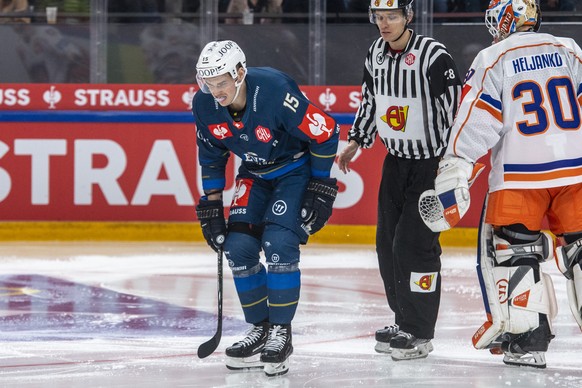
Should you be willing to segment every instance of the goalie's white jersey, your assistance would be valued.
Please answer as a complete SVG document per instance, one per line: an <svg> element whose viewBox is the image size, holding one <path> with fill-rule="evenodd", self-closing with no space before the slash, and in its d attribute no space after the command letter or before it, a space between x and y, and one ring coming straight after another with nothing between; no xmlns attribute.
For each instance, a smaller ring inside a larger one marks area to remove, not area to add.
<svg viewBox="0 0 582 388"><path fill-rule="evenodd" d="M483 50L477 55L465 79L462 101L453 127L447 152L474 162L492 148L492 171L489 178L489 190L493 192L501 189L522 188L545 188L569 185L582 182L582 50L572 39L555 37L548 34L529 32L519 32L511 35L506 39Z"/></svg>

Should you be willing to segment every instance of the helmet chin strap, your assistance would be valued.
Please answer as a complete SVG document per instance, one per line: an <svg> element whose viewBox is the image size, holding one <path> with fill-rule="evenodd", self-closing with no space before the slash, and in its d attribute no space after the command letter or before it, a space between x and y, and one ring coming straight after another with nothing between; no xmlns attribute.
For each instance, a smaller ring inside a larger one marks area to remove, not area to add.
<svg viewBox="0 0 582 388"><path fill-rule="evenodd" d="M237 98L239 94L241 87L243 84L246 77L247 71L245 67L244 69L244 73L242 79L239 81L235 81L236 92L232 100L228 105L230 105L234 103L234 102Z"/></svg>
<svg viewBox="0 0 582 388"><path fill-rule="evenodd" d="M404 34L408 29L408 24L406 24L402 32L398 37L398 38L395 39L390 42L391 43L397 42Z"/></svg>

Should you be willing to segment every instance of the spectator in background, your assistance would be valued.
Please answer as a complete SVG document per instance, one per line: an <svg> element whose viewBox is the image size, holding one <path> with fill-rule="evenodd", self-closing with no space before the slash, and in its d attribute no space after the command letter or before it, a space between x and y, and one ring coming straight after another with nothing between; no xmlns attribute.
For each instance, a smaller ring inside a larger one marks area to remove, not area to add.
<svg viewBox="0 0 582 388"><path fill-rule="evenodd" d="M181 17L180 13L181 14L194 13L198 11L200 6L200 0L158 0L158 10L169 15L165 18L171 21L180 20L180 19L188 22L192 22L198 19L197 18L189 17Z"/></svg>
<svg viewBox="0 0 582 388"><path fill-rule="evenodd" d="M267 13L278 14L282 13L282 7L281 5L283 0L231 0L225 12L233 14L242 14L243 18L229 18L225 19L225 24L264 24L269 23L279 19L263 18L256 18L251 14L258 13Z"/></svg>
<svg viewBox="0 0 582 388"><path fill-rule="evenodd" d="M90 0L34 0L30 3L33 3L36 12L43 13L45 12L46 7L57 7L58 9L59 16L65 13L85 14L86 15L85 19L88 19L90 14ZM67 17L65 22L77 22L81 20L77 17ZM41 17L36 21L45 23L46 19L45 17Z"/></svg>
<svg viewBox="0 0 582 388"><path fill-rule="evenodd" d="M21 13L26 13L29 9L29 5L28 0L0 0L0 15L8 14ZM22 17L8 17L0 16L0 23L30 23L30 18Z"/></svg>

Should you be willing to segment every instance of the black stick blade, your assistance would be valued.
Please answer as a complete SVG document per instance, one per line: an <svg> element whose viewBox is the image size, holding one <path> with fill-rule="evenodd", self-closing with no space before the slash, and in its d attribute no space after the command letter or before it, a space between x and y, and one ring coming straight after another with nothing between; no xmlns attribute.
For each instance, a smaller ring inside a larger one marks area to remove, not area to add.
<svg viewBox="0 0 582 388"><path fill-rule="evenodd" d="M209 340L203 343L198 347L197 354L200 359L206 358L214 352L218 348L221 338L221 334L222 332L221 327L221 323L219 320L219 326L217 331L213 337Z"/></svg>
<svg viewBox="0 0 582 388"><path fill-rule="evenodd" d="M200 359L206 358L214 352L218 347L221 339L222 329L222 318L223 296L222 297L223 289L223 251L221 247L217 253L217 311L218 309L217 318L217 328L213 337L209 340L201 344L198 349L197 354Z"/></svg>

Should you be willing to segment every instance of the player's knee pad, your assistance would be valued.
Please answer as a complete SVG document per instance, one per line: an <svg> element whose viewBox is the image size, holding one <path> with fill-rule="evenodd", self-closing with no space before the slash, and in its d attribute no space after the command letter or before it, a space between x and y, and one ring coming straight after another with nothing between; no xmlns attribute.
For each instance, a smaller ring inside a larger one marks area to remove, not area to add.
<svg viewBox="0 0 582 388"><path fill-rule="evenodd" d="M234 273L237 271L245 271L257 265L259 261L260 257L261 241L249 234L231 231L230 230L225 243L224 250L229 266Z"/></svg>
<svg viewBox="0 0 582 388"><path fill-rule="evenodd" d="M571 236L565 236L566 241L571 241L567 245L556 248L556 262L559 269L567 279L567 292L570 309L576 321L582 330L582 242L582 238L577 238L573 242ZM575 237L581 237L577 235Z"/></svg>
<svg viewBox="0 0 582 388"><path fill-rule="evenodd" d="M517 232L507 227L503 227L493 233L493 246L495 254L495 260L498 265L507 265L512 266L517 264L527 258L536 258L539 263L544 262L554 257L554 242L552 237L546 232L528 233L528 234Z"/></svg>
<svg viewBox="0 0 582 388"><path fill-rule="evenodd" d="M275 267L286 267L298 263L300 256L300 249L299 251L300 240L299 236L294 232L286 228L276 224L267 224L263 234L263 248L268 265L270 270Z"/></svg>
<svg viewBox="0 0 582 388"><path fill-rule="evenodd" d="M545 314L550 322L557 312L557 305L552 281L549 275L543 273L538 263L550 257L554 241L547 234L532 235L529 242L517 241L506 235L501 231L493 232L491 226L487 225L486 235L481 239L482 247L481 252L485 257L481 258L480 271L484 295L488 305L488 319L476 333L473 337L473 343L476 348L487 348L497 341L499 336L505 333L523 333L538 327L540 320L539 314ZM505 237L513 240L511 245Z"/></svg>

